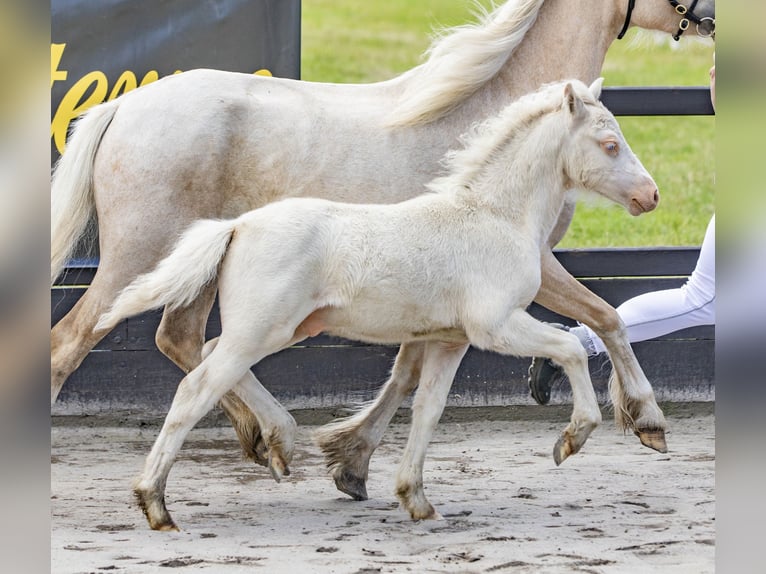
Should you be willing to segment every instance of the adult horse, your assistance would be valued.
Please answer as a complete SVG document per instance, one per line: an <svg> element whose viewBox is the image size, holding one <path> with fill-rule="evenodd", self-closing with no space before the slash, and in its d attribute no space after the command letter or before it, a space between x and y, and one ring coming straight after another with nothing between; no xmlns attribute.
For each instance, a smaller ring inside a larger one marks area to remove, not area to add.
<svg viewBox="0 0 766 574"><path fill-rule="evenodd" d="M669 0L600 0L509 0L476 26L458 28L434 44L427 62L392 80L368 85L330 85L199 69L168 77L94 108L79 121L52 180L51 280L58 275L94 213L99 221L100 265L91 285L75 307L53 328L51 336L51 396L54 401L66 379L106 332L93 330L97 320L131 279L152 268L188 224L198 218L234 216L288 195L324 197L344 201L389 203L404 200L439 172L439 158L471 124L502 109L506 104L540 85L564 77L576 77L588 83L598 77L608 46L628 23L674 34L681 18ZM633 429L645 444L664 451L664 418L630 347L617 313L568 274L548 250L542 254L542 283L536 301L557 312L588 324L604 340L613 364L613 400L619 424ZM424 346L417 343L403 345L392 374L375 406L349 430L347 443L359 446L359 450L327 454L335 460L335 480L340 490L364 499L368 460L398 404L415 387L423 360ZM212 284L185 308L165 311L156 338L158 348L187 373L200 363L206 321L216 293ZM264 464L258 418L231 392L222 399L222 407L234 425L246 455ZM573 215L573 202L568 200L548 241L553 247L563 235ZM699 0L694 7L698 19L714 18L714 0Z"/></svg>
<svg viewBox="0 0 766 574"><path fill-rule="evenodd" d="M449 154L450 174L427 185L431 191L399 204L349 204L313 198L288 198L228 220L202 220L193 224L158 267L129 284L95 328L110 329L121 319L156 307L179 308L188 305L210 282L218 286L223 333L207 345L210 352L181 382L165 422L134 489L152 529L177 529L164 503L164 490L174 459L190 429L232 388L253 409L261 410L263 389L247 375L252 364L321 331L374 343L417 343L424 346L423 365L413 408L412 432L397 476L396 492L414 520L439 517L424 495L422 471L427 445L444 407L455 370L469 344L498 353L553 356L571 378L574 402L571 420L553 449L556 465L578 451L602 419L588 372L586 355L576 337L533 319L526 311L540 285L541 256L569 189L597 192L626 208L634 217L655 208L659 199L657 186L625 142L615 119L598 100L601 80L588 87L574 80L550 85L517 100L466 137L466 148ZM292 451L292 436L285 436L282 446L272 451L273 471L278 474Z"/></svg>

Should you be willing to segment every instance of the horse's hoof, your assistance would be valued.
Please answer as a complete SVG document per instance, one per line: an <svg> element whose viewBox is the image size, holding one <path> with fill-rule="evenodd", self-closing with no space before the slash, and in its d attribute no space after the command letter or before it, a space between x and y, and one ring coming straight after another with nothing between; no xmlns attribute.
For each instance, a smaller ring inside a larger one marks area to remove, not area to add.
<svg viewBox="0 0 766 574"><path fill-rule="evenodd" d="M357 476L346 470L334 476L335 485L338 490L348 495L357 501L363 501L368 499L365 479Z"/></svg>
<svg viewBox="0 0 766 574"><path fill-rule="evenodd" d="M665 437L665 431L662 429L644 429L634 431L643 445L648 447L661 453L668 453L667 445Z"/></svg>
<svg viewBox="0 0 766 574"><path fill-rule="evenodd" d="M272 476L277 483L281 482L282 477L291 475L288 465L280 455L276 454L269 456L269 460L268 467Z"/></svg>

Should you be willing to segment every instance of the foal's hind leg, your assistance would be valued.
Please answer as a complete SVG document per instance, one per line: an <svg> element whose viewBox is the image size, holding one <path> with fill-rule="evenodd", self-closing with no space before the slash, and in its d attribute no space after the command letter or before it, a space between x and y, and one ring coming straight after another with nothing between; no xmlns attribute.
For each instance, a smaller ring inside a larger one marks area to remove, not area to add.
<svg viewBox="0 0 766 574"><path fill-rule="evenodd" d="M377 447L391 419L400 405L417 385L419 381L425 343L404 343L400 349L389 379L382 388L375 400L353 416L325 425L315 432L315 439L325 455L326 463L331 472L338 489L356 500L364 500L368 498L366 487L370 458Z"/></svg>
<svg viewBox="0 0 766 574"><path fill-rule="evenodd" d="M427 499L423 487L423 467L427 448L435 428L442 414L455 374L468 347L466 344L451 344L436 342L427 342L423 354L422 371L412 407L412 420L409 438L396 475L396 494L403 506L414 520L441 518L438 513Z"/></svg>
<svg viewBox="0 0 766 574"><path fill-rule="evenodd" d="M297 425L293 417L262 385L249 368L234 388L223 397L232 396L243 406L251 416L256 418L255 424L259 431L256 447L260 463L268 467L274 479L279 482L282 477L290 474L288 465L292 458ZM203 361L219 343L219 337L206 342L202 350Z"/></svg>
<svg viewBox="0 0 766 574"><path fill-rule="evenodd" d="M542 283L535 300L549 309L589 325L603 341L608 351L614 369L610 389L617 423L624 428L632 428L643 444L660 452L667 452L665 437L666 423L662 412L656 402L653 391L632 350L621 320L615 309L591 292L569 274L555 258L551 251L542 254Z"/></svg>
<svg viewBox="0 0 766 574"><path fill-rule="evenodd" d="M187 434L193 427L215 404L224 394L235 386L240 378L248 371L251 361L258 361L264 355L244 354L235 346L218 345L208 357L185 377L180 383L162 428L147 458L142 472L134 483L134 493L152 529L159 530L178 530L165 506L165 487L169 473Z"/></svg>
<svg viewBox="0 0 766 574"><path fill-rule="evenodd" d="M204 342L207 319L215 299L216 285L206 287L189 306L171 311L165 310L156 335L157 348L168 357L187 374L203 360L201 354ZM245 456L260 465L267 466L266 450L258 421L255 415L233 391L229 391L221 398L220 405L230 421L237 435Z"/></svg>

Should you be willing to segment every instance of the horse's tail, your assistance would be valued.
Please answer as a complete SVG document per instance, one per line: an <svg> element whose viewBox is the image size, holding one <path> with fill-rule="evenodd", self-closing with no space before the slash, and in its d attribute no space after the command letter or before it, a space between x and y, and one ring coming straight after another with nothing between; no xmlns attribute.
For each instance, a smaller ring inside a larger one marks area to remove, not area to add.
<svg viewBox="0 0 766 574"><path fill-rule="evenodd" d="M191 225L183 234L171 253L159 263L155 269L137 278L121 292L108 312L101 316L94 330L111 329L122 319L152 309L164 306L169 310L184 307L192 303L205 286L217 278L219 265L226 253L236 225L236 220L200 220Z"/></svg>
<svg viewBox="0 0 766 574"><path fill-rule="evenodd" d="M55 281L72 253L78 241L83 234L94 211L93 184L94 159L103 136L111 122L119 105L118 99L93 107L76 121L76 127L67 145L66 151L57 162L51 185L51 285Z"/></svg>

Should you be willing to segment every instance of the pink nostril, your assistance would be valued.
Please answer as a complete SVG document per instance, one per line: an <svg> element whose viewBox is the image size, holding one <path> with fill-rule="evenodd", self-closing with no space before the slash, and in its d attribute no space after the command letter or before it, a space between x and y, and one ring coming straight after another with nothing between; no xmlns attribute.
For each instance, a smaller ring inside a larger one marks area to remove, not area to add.
<svg viewBox="0 0 766 574"><path fill-rule="evenodd" d="M657 189L655 189L654 195L653 200L654 198L654 202L656 205L659 201L659 193Z"/></svg>

